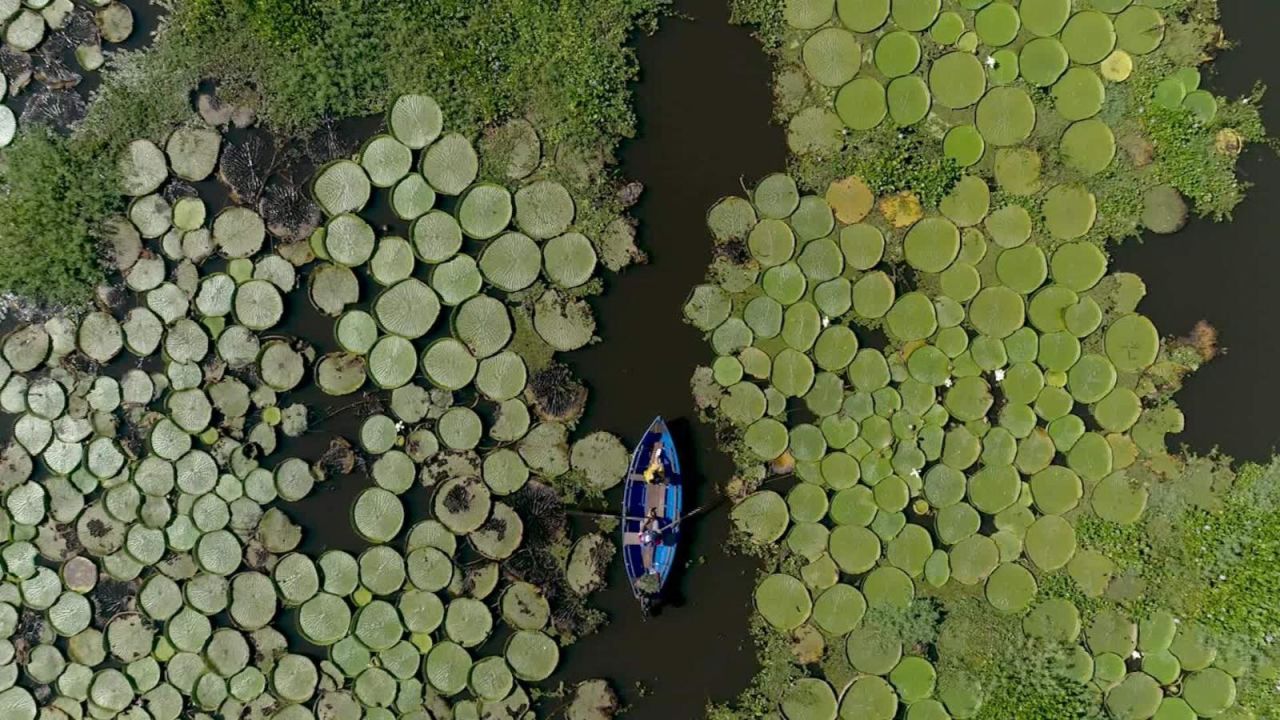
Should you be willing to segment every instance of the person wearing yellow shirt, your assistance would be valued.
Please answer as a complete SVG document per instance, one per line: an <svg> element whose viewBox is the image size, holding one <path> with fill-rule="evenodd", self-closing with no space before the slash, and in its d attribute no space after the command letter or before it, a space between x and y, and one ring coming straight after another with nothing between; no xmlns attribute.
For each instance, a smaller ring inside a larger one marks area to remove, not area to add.
<svg viewBox="0 0 1280 720"><path fill-rule="evenodd" d="M659 443L654 445L648 465L642 474L644 481L651 483L656 479L663 474L663 469L661 457L662 451L662 445Z"/></svg>

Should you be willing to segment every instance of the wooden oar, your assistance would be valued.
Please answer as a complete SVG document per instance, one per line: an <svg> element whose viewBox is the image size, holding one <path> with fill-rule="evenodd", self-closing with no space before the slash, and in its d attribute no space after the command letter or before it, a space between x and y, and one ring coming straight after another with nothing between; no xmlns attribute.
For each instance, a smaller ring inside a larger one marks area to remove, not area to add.
<svg viewBox="0 0 1280 720"><path fill-rule="evenodd" d="M678 525L686 520L713 509L714 509L730 498L722 493L717 485L716 488L717 498L685 514L668 524L659 528L659 532L664 532L669 529ZM776 475L761 482L758 487L763 487L768 484L786 478L792 477L795 473L783 473L785 474Z"/></svg>
<svg viewBox="0 0 1280 720"><path fill-rule="evenodd" d="M719 486L715 487L717 498L696 508L667 524L658 528L660 533L678 525L687 520L717 507L729 498L720 492ZM566 514L582 516L604 517L618 519L625 521L631 520L644 522L648 517L621 516L608 512L572 509L566 509ZM787 478L792 477L795 473L785 473L768 478L761 482L759 487Z"/></svg>
<svg viewBox="0 0 1280 720"><path fill-rule="evenodd" d="M644 521L645 517L625 516L621 516L615 513L599 511L580 510L570 509L566 509L565 512L570 515L595 517L615 519L624 521L629 520Z"/></svg>

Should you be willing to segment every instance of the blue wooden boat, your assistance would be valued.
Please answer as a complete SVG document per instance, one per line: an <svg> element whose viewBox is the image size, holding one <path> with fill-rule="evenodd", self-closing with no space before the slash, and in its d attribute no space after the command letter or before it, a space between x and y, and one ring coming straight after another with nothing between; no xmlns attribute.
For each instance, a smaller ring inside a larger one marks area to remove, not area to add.
<svg viewBox="0 0 1280 720"><path fill-rule="evenodd" d="M625 482L622 511L622 546L625 567L634 595L644 603L654 600L668 578L675 559L683 501L683 490L679 462L673 439L661 416L654 419L635 449Z"/></svg>

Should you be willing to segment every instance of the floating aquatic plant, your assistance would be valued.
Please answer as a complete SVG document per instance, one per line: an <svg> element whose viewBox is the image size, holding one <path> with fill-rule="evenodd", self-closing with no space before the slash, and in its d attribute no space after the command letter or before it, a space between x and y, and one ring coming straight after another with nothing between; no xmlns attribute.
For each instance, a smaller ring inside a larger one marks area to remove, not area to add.
<svg viewBox="0 0 1280 720"><path fill-rule="evenodd" d="M304 222L268 223L251 206L208 207L198 196L173 189L217 175L252 205L270 179L246 185L245 155L229 149L220 134L195 122L160 143L134 141L119 160L128 214L109 223L117 270L139 302L118 315L104 309L19 327L0 341L0 408L15 417L13 440L3 450L3 560L9 577L0 588L4 716L31 720L50 709L105 717L131 713L174 718L193 712L232 717L438 716L527 718L532 706L526 686L551 676L559 662L559 643L588 628L583 597L599 587L613 547L602 535L585 536L566 559L567 527L550 523L560 501L535 480L573 472L601 490L622 478L628 458L618 438L599 431L571 443L568 426L581 414L581 399L554 402L530 389L528 364L513 347L515 306L546 326L541 296L555 292L553 336L523 341L574 347L590 339L594 323L579 295L597 267L595 245L574 224L576 203L551 164L526 148L517 177L480 178L480 154L465 136L446 132L434 99L412 95L394 103L385 133L366 142L356 161L338 160L318 169L311 188L324 220L306 240L289 239ZM283 509L361 466L371 480L351 501L349 523L367 546L359 552L303 552L303 531ZM344 396L375 386L386 401L364 417L352 442L337 438L315 463L289 456L287 440L308 430L308 409L288 398L311 380L325 393ZM314 307L332 320L337 350L320 355L312 345L278 334L304 285ZM361 212L384 191L408 226L407 239L376 231ZM580 692L575 717L609 717L618 705L610 690L587 684ZM427 518L410 518L404 496L421 484L431 487ZM319 652L306 655L285 639L285 624ZM538 423L530 409L555 404L557 418ZM504 263L533 270L516 288ZM449 213L433 207L444 196L458 196ZM379 291L362 303L362 277Z"/></svg>
<svg viewBox="0 0 1280 720"><path fill-rule="evenodd" d="M1102 242L1146 228L1171 233L1185 223L1187 193L1203 214L1225 214L1240 198L1233 160L1246 138L1262 138L1256 110L1203 91L1181 43L1162 44L1190 27L1166 2L1106 1L1079 8L1064 0L989 2L787 0L771 10L739 2L740 16L757 22L779 62L777 96L799 177L765 176L747 196L723 199L708 211L707 225L720 250L704 285L695 288L684 308L687 320L706 333L718 359L693 378L697 402L730 440L739 468L733 521L744 539L771 559L753 597L760 618L795 648L816 626L839 657L801 680L767 667L760 679L791 678L745 697L757 709L762 691L785 718L896 717L903 703L909 717L1194 717L1239 712L1237 681L1274 661L1214 663L1212 647L1258 641L1192 624L1177 629L1167 607L1209 622L1204 579L1163 587L1180 563L1203 564L1205 552L1183 555L1187 494L1209 503L1233 483L1171 491L1186 465L1165 449L1165 435L1182 429L1182 416L1167 398L1199 362L1165 341L1136 307L1145 289L1135 276L1108 273ZM935 644L904 645L881 609L904 613L921 597L941 600L945 620ZM1155 549L1099 543L1101 526L1117 537L1160 537ZM942 154L960 173L920 172L932 154ZM796 476L785 493L764 481L774 471ZM1178 653L1166 654L1175 633L1183 640ZM971 651L999 637L982 656Z"/></svg>
<svg viewBox="0 0 1280 720"><path fill-rule="evenodd" d="M905 608L917 596L979 593L993 613L1027 615L1029 634L1039 613L1079 611L1067 600L1037 600L1044 577L1064 572L1092 595L1091 554L1079 550L1071 520L1083 512L1123 525L1139 520L1148 502L1148 487L1130 468L1167 456L1162 442L1146 442L1142 435L1167 424L1170 409L1143 381L1154 365L1171 362L1151 321L1134 311L1141 292L1119 294L1124 276L1106 276L1107 256L1076 233L1035 233L1021 206L993 209L987 183L968 174L941 203L941 210L899 230L868 201L853 209L840 201L866 193L853 177L828 189L827 199L803 195L789 177L774 175L761 180L750 197L724 199L707 214L712 235L726 242L745 237L751 257L738 264L757 281L743 288L731 275L695 289L684 309L720 355L712 372L719 389L709 414L737 436L739 464L793 464L799 482L784 494L762 487L739 501L732 514L736 526L755 544L776 544L797 562L764 577L755 591L755 608L778 631L794 633L811 624L843 642L854 670L892 678L868 700L848 688L839 707L883 706L889 718L899 696L918 702L932 695L931 681L916 689L915 675L935 673L934 666L862 616L869 607ZM1116 717L1141 717L1164 697L1159 684L1142 673L1122 674L1105 698ZM816 677L782 699L783 713L795 717L827 717L841 694ZM954 716L983 696L958 690L937 699ZM879 327L890 340L884 350L859 343L859 328ZM889 277L909 267L921 290L903 291ZM1087 647L1097 656L1116 631L1100 629ZM808 420L787 416L788 402L799 402Z"/></svg>

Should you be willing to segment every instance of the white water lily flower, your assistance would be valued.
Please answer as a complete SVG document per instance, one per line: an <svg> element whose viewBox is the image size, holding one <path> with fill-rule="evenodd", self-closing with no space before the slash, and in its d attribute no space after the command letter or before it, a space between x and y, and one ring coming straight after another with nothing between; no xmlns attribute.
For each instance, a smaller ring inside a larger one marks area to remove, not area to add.
<svg viewBox="0 0 1280 720"><path fill-rule="evenodd" d="M823 314L821 324L823 328L827 328L830 323L830 318Z"/></svg>
<svg viewBox="0 0 1280 720"><path fill-rule="evenodd" d="M948 388L952 387L953 386L953 382L952 378L949 377L944 380L944 386Z"/></svg>
<svg viewBox="0 0 1280 720"><path fill-rule="evenodd" d="M994 57L989 55L985 60L985 64L989 67L993 68L996 67L997 63Z"/></svg>
<svg viewBox="0 0 1280 720"><path fill-rule="evenodd" d="M1003 368L999 368L994 371L994 377L997 382L1001 382L1005 377L1005 371Z"/></svg>

